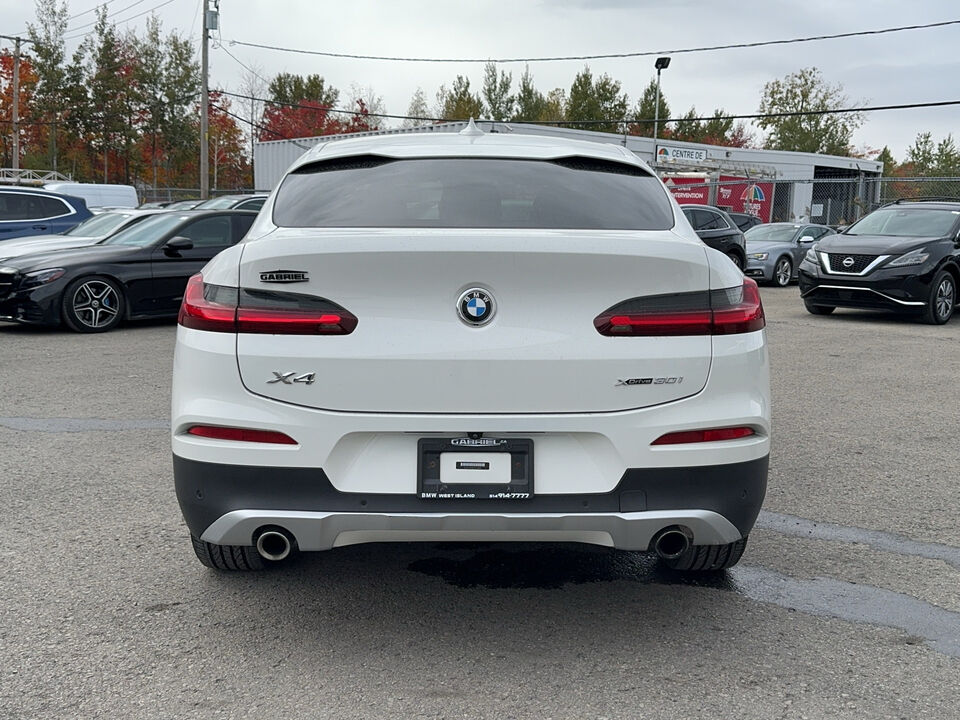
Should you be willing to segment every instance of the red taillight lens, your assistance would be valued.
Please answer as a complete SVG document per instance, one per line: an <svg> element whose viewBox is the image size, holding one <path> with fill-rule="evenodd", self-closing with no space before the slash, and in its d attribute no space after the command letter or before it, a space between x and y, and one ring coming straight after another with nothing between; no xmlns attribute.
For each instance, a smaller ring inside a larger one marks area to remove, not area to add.
<svg viewBox="0 0 960 720"><path fill-rule="evenodd" d="M754 435L755 431L749 427L731 427L729 428L722 428L699 430L681 431L668 433L653 441L652 445L667 445L722 441L738 439Z"/></svg>
<svg viewBox="0 0 960 720"><path fill-rule="evenodd" d="M179 316L179 323L186 327L217 332L271 334L299 334L347 335L359 324L357 318L336 304L322 298L300 294L219 286L204 283L201 274L197 274L188 281Z"/></svg>
<svg viewBox="0 0 960 720"><path fill-rule="evenodd" d="M667 336L718 335L751 332L766 326L757 283L745 277L741 286L719 290L635 298L610 308L595 319L594 324L599 333L606 336Z"/></svg>
<svg viewBox="0 0 960 720"><path fill-rule="evenodd" d="M276 431L260 430L215 426L198 425L188 428L187 433L195 436L214 439L247 442L292 445L298 444L294 439L283 433Z"/></svg>
<svg viewBox="0 0 960 720"><path fill-rule="evenodd" d="M216 291L209 291L205 288L219 288L219 286L204 286L202 275L198 273L189 279L183 298L178 319L179 324L185 327L202 330L222 332L236 332L236 316L237 294L235 289L228 289L233 293L222 293L226 296L218 299Z"/></svg>

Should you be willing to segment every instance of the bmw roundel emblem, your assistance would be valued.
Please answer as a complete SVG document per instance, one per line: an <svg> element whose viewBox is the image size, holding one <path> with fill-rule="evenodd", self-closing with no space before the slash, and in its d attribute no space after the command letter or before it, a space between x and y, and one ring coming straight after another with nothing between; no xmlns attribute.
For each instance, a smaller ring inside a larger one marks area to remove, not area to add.
<svg viewBox="0 0 960 720"><path fill-rule="evenodd" d="M481 288L472 288L461 294L457 304L458 315L466 324L473 326L481 326L492 320L495 310L495 303L489 292Z"/></svg>

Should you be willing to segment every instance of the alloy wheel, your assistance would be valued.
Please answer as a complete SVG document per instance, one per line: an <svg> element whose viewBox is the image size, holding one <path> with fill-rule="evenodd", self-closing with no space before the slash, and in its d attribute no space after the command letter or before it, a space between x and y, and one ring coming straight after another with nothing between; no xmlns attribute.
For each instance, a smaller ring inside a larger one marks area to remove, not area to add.
<svg viewBox="0 0 960 720"><path fill-rule="evenodd" d="M77 319L86 326L92 328L101 328L111 323L119 313L120 303L116 290L108 283L98 280L89 280L80 285L73 295L72 308Z"/></svg>
<svg viewBox="0 0 960 720"><path fill-rule="evenodd" d="M956 299L955 286L952 278L948 276L943 278L936 290L935 303L935 311L940 319L948 318L952 312Z"/></svg>
<svg viewBox="0 0 960 720"><path fill-rule="evenodd" d="M791 279L792 269L790 262L787 258L781 258L777 263L774 271L775 281L777 285L783 287L788 285Z"/></svg>

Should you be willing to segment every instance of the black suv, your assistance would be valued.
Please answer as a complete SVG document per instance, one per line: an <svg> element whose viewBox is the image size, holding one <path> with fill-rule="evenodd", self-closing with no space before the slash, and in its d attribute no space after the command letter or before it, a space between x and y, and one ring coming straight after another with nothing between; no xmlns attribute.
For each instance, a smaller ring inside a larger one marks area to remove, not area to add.
<svg viewBox="0 0 960 720"><path fill-rule="evenodd" d="M960 202L905 200L890 204L871 213L839 234L827 237L809 250L799 268L800 293L808 311L817 315L829 314L837 307L889 310L918 314L929 324L944 324L952 317L957 300L957 287L960 282Z"/></svg>
<svg viewBox="0 0 960 720"><path fill-rule="evenodd" d="M746 263L746 245L743 233L727 213L716 208L699 205L685 205L680 208L696 233L705 244L726 254L742 270Z"/></svg>

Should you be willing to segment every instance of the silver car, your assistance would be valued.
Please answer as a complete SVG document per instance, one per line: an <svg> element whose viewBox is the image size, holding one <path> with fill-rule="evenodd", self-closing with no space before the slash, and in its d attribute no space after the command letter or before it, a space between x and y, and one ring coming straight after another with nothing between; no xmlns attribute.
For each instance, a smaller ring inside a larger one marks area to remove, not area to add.
<svg viewBox="0 0 960 720"><path fill-rule="evenodd" d="M797 269L806 252L815 242L828 235L834 234L834 230L827 226L815 224L779 223L768 223L755 226L745 232L747 262L743 273L759 282L769 282L781 287L786 286L797 277Z"/></svg>

